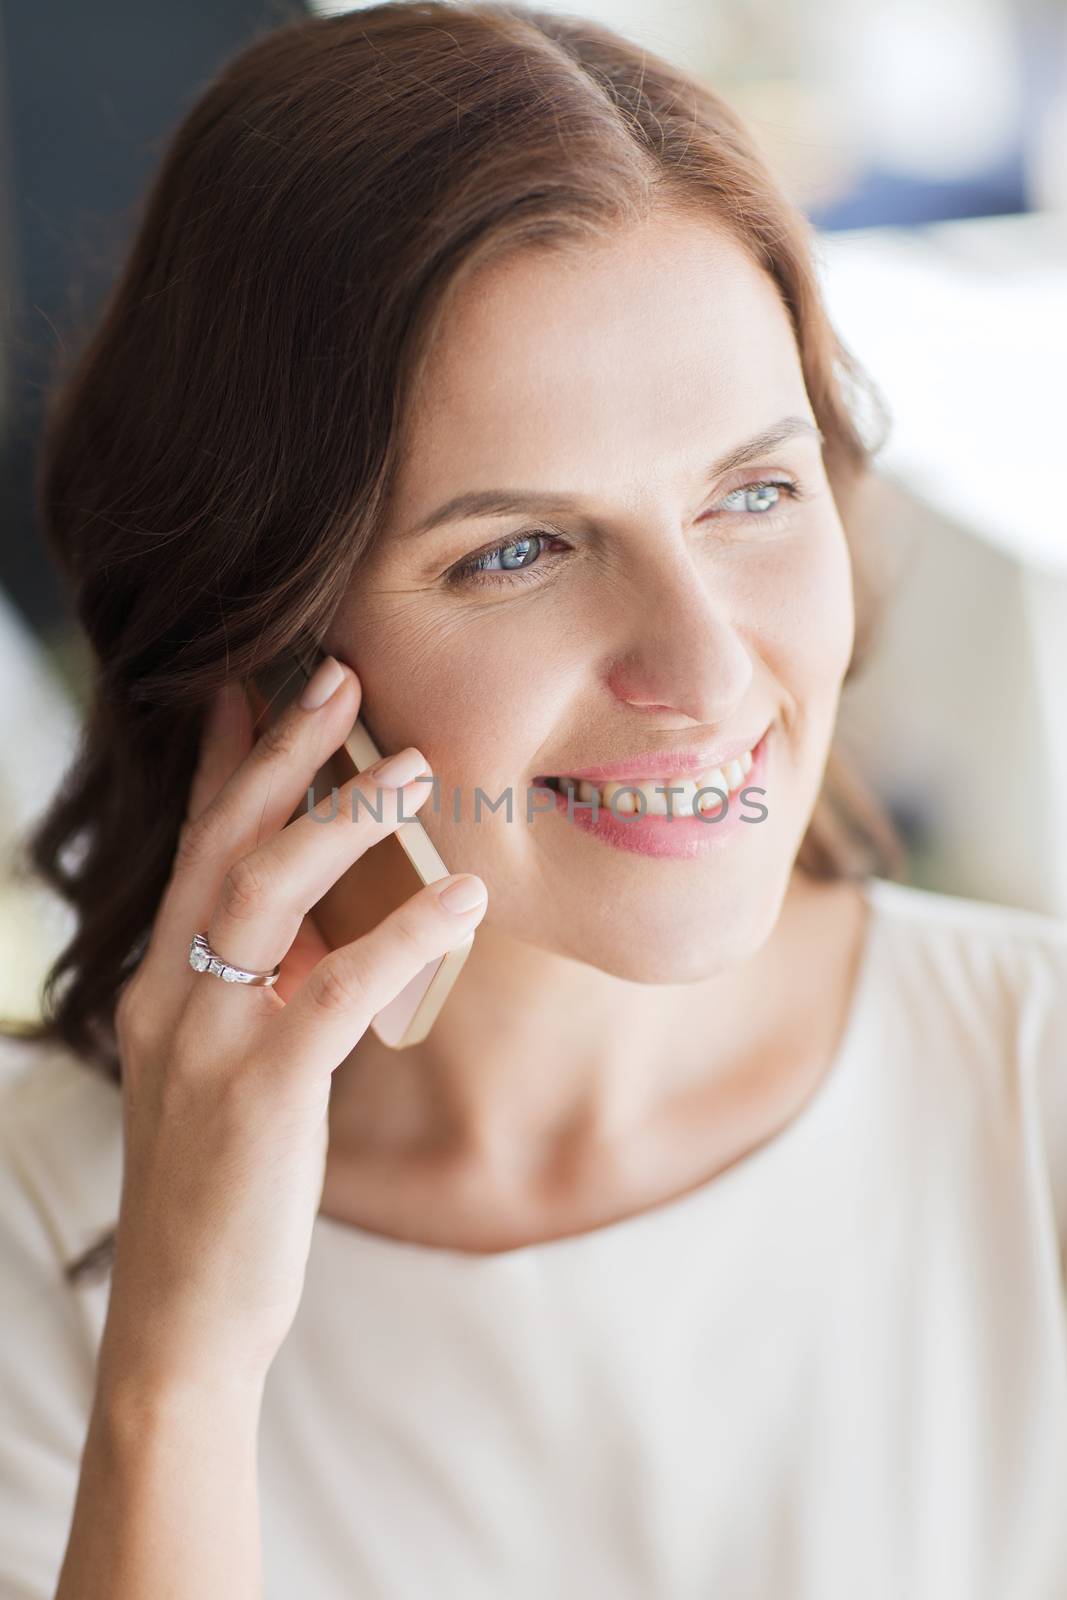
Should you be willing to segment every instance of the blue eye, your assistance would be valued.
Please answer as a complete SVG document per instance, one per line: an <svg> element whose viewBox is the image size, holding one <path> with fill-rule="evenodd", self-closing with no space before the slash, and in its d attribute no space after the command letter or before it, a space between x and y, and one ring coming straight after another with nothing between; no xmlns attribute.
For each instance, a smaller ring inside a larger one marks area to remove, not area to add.
<svg viewBox="0 0 1067 1600"><path fill-rule="evenodd" d="M532 551L535 558L540 552L540 539L538 535L523 537L488 553L490 559L499 553L501 559L501 567L510 571L533 563L527 559Z"/></svg>
<svg viewBox="0 0 1067 1600"><path fill-rule="evenodd" d="M519 569L533 564L533 560L528 559L532 550L534 559L540 553L541 537L535 534L522 537L470 558L457 571L470 572ZM501 568L495 568L493 564L499 555Z"/></svg>
<svg viewBox="0 0 1067 1600"><path fill-rule="evenodd" d="M466 558L451 569L446 576L446 583L455 590L465 586L492 585L508 588L520 583L537 584L559 556L559 550L568 548L567 543L552 532L538 531L519 535L506 542ZM713 514L751 516L757 520L776 510L784 510L784 500L799 500L805 497L798 482L784 479L773 481L755 481L728 492L712 509ZM769 526L775 526L774 518L768 518Z"/></svg>
<svg viewBox="0 0 1067 1600"><path fill-rule="evenodd" d="M764 482L744 486L732 491L724 497L720 504L730 510L737 510L761 513L772 509L779 504L782 490L789 487L783 483Z"/></svg>
<svg viewBox="0 0 1067 1600"><path fill-rule="evenodd" d="M520 580L525 572L536 565L545 565L538 561L550 543L559 543L555 536L545 533L532 533L523 535L466 559L450 571L448 582L457 586L469 581L478 582L508 582L507 574L516 574Z"/></svg>

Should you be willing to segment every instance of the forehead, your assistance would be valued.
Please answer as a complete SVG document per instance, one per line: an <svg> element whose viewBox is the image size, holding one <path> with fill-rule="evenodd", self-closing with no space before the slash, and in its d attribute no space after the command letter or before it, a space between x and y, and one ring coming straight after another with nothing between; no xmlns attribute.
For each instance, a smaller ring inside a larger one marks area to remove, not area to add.
<svg viewBox="0 0 1067 1600"><path fill-rule="evenodd" d="M615 475L626 460L633 470L684 470L692 450L705 458L772 423L787 409L808 410L791 323L774 284L724 227L674 215L642 224L593 247L523 251L479 271L457 289L425 364L410 420L399 498L408 511L446 486L460 490L509 479L562 489L589 487L598 467Z"/></svg>

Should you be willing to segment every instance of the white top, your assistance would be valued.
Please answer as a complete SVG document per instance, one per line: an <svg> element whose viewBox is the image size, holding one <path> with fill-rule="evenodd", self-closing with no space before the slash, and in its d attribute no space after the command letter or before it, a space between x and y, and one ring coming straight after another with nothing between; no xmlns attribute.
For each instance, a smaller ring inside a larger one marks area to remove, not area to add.
<svg viewBox="0 0 1067 1600"><path fill-rule="evenodd" d="M1067 1591L1067 922L873 879L868 886L873 912L845 1035L831 1071L788 1127L711 1181L648 1211L590 1231L486 1256L399 1241L317 1217L300 1311L267 1379L259 1438L266 1600L856 1600L1053 1600ZM58 1269L115 1218L121 1179L120 1090L68 1056L7 1042L8 1079L0 1106L0 1261L5 1307L0 1344L0 1600L51 1598L69 1527L108 1284L66 1287Z"/></svg>

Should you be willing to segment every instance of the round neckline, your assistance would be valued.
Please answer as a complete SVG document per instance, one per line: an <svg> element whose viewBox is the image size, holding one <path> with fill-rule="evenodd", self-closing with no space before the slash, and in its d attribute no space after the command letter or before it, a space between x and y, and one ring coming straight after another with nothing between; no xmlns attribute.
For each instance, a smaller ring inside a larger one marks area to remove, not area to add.
<svg viewBox="0 0 1067 1600"><path fill-rule="evenodd" d="M484 1272L492 1266L553 1257L572 1257L582 1251L603 1248L650 1226L658 1227L683 1221L722 1196L741 1192L758 1179L766 1166L796 1156L831 1123L851 1082L850 1065L858 1057L861 1037L869 1012L874 969L874 950L879 940L883 888L892 889L892 883L873 876L857 881L867 909L862 942L845 1019L831 1063L798 1111L781 1127L726 1167L691 1188L639 1211L575 1233L530 1242L498 1251L470 1251L396 1237L318 1213L313 1224L320 1237L333 1235L381 1254L412 1260L437 1261Z"/></svg>

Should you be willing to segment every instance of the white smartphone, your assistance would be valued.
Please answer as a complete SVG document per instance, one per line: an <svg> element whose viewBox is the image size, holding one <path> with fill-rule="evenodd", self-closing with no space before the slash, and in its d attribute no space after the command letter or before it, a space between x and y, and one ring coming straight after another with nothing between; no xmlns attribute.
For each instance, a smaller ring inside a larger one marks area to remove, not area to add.
<svg viewBox="0 0 1067 1600"><path fill-rule="evenodd" d="M450 874L417 816L403 822L359 858L308 913L329 948L334 949L363 935L423 886ZM425 1040L471 949L475 935L473 930L462 943L429 964L372 1019L371 1028L383 1043L398 1050ZM268 725L301 691L323 657L322 651L297 650L286 660L255 676L257 731ZM381 758L382 754L359 716L341 747L314 779L314 797L317 802ZM305 801L294 815L305 809Z"/></svg>

